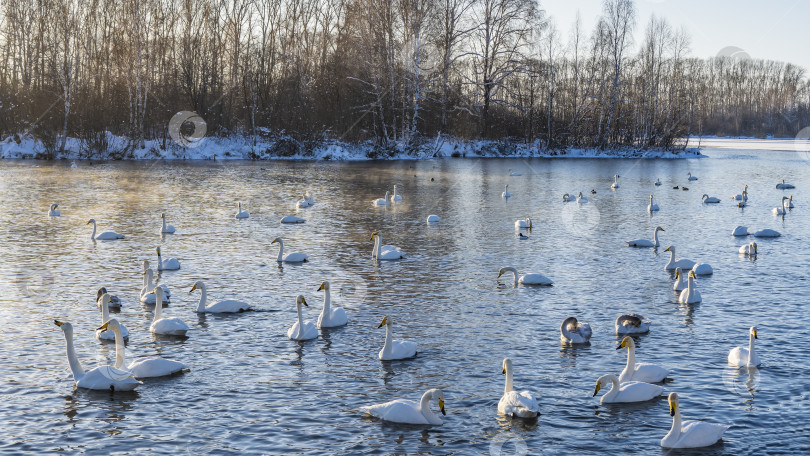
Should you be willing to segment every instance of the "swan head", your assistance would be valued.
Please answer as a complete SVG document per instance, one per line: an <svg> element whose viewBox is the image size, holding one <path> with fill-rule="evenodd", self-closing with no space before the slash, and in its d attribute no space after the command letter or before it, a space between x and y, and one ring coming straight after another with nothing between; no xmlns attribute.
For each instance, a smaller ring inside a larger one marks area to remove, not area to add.
<svg viewBox="0 0 810 456"><path fill-rule="evenodd" d="M620 345L615 349L618 350L624 348L635 348L635 345L633 339L629 336L625 336L620 343Z"/></svg>
<svg viewBox="0 0 810 456"><path fill-rule="evenodd" d="M610 374L606 374L598 378L596 384L593 396L594 398L602 388L604 386L614 381L618 381L616 377Z"/></svg>
<svg viewBox="0 0 810 456"><path fill-rule="evenodd" d="M324 281L320 286L317 291L328 290L330 289L330 284L328 281Z"/></svg>
<svg viewBox="0 0 810 456"><path fill-rule="evenodd" d="M143 270L144 274L150 267L150 264L148 260L143 260L142 263Z"/></svg>
<svg viewBox="0 0 810 456"><path fill-rule="evenodd" d="M92 219L92 218L85 224L94 224L96 223L95 219Z"/></svg>
<svg viewBox="0 0 810 456"><path fill-rule="evenodd" d="M577 318L572 316L567 318L563 321L562 326L563 328L567 329L571 328L576 329L578 322Z"/></svg>
<svg viewBox="0 0 810 456"><path fill-rule="evenodd" d="M668 401L670 409L670 414L673 418L675 416L679 401L677 393L673 392L671 392L668 397Z"/></svg>
<svg viewBox="0 0 810 456"><path fill-rule="evenodd" d="M296 298L296 304L299 309L302 304L308 307L308 305L303 295L298 295Z"/></svg>
<svg viewBox="0 0 810 456"><path fill-rule="evenodd" d="M503 362L502 363L502 374L506 374L507 372L512 370L512 360L509 358L504 358Z"/></svg>
<svg viewBox="0 0 810 456"><path fill-rule="evenodd" d="M193 292L198 289L203 289L204 287L204 283L201 281L196 281L193 285L193 286L189 292L189 293Z"/></svg>
<svg viewBox="0 0 810 456"><path fill-rule="evenodd" d="M752 326L750 329L750 333L755 339L759 338L757 336L757 328L756 326Z"/></svg>
<svg viewBox="0 0 810 456"><path fill-rule="evenodd" d="M103 295L107 293L107 291L106 287L102 287L98 289L97 294L96 301L97 301L102 298Z"/></svg>
<svg viewBox="0 0 810 456"><path fill-rule="evenodd" d="M120 330L120 324L117 319L113 319L115 318L109 320L102 325L96 330L103 331L110 330L115 331L116 329Z"/></svg>
<svg viewBox="0 0 810 456"><path fill-rule="evenodd" d="M377 236L379 236L379 231L374 231L376 232L373 232L371 236L371 240L375 240L373 239Z"/></svg>
<svg viewBox="0 0 810 456"><path fill-rule="evenodd" d="M756 242L752 242L750 245L750 247L754 254L757 254L757 249L758 247Z"/></svg>
<svg viewBox="0 0 810 456"><path fill-rule="evenodd" d="M516 269L513 267L503 267L499 269L498 279L499 278L505 273L510 272L517 274Z"/></svg>
<svg viewBox="0 0 810 456"><path fill-rule="evenodd" d="M161 252L160 247L157 247L156 250L157 255L160 256L161 256Z"/></svg>
<svg viewBox="0 0 810 456"><path fill-rule="evenodd" d="M662 232L666 231L662 228L663 227L657 226L655 230L656 232L660 231Z"/></svg>
<svg viewBox="0 0 810 456"><path fill-rule="evenodd" d="M709 197L708 194L703 194L702 196L702 200L703 198L704 200L708 198Z"/></svg>
<svg viewBox="0 0 810 456"><path fill-rule="evenodd" d="M689 276L689 277L693 279L697 279L696 274L695 275L694 271L690 271Z"/></svg>
<svg viewBox="0 0 810 456"><path fill-rule="evenodd" d="M653 200L653 196L652 193L649 197L651 201Z"/></svg>
<svg viewBox="0 0 810 456"><path fill-rule="evenodd" d="M582 198L582 196L583 196L581 191L578 193L578 197Z"/></svg>
<svg viewBox="0 0 810 456"><path fill-rule="evenodd" d="M378 327L378 329L383 327L384 326L391 326L391 321L390 317L386 315L386 316L383 317L383 319Z"/></svg>
<svg viewBox="0 0 810 456"><path fill-rule="evenodd" d="M675 251L675 247L673 246L669 246L663 251L667 252L668 251L674 253Z"/></svg>
<svg viewBox="0 0 810 456"><path fill-rule="evenodd" d="M58 204L52 204L51 206L51 210L55 210L58 206Z"/></svg>
<svg viewBox="0 0 810 456"><path fill-rule="evenodd" d="M161 218L164 219L165 219L165 213L161 213Z"/></svg>
<svg viewBox="0 0 810 456"><path fill-rule="evenodd" d="M281 243L282 241L283 240L279 237L275 238L271 243L271 244L276 243Z"/></svg>
<svg viewBox="0 0 810 456"><path fill-rule="evenodd" d="M570 198L570 194L566 193L565 195L564 193L563 200L568 200L566 199Z"/></svg>
<svg viewBox="0 0 810 456"><path fill-rule="evenodd" d="M675 278L677 279L681 277L682 272L680 267L676 267L675 270Z"/></svg>
<svg viewBox="0 0 810 456"><path fill-rule="evenodd" d="M445 406L445 402L443 392L437 389L433 392L432 397L436 398L441 412L443 416L446 416Z"/></svg>
<svg viewBox="0 0 810 456"><path fill-rule="evenodd" d="M62 330L66 336L72 336L73 332L72 324L68 322L63 322L58 320L54 320L54 324L62 329Z"/></svg>

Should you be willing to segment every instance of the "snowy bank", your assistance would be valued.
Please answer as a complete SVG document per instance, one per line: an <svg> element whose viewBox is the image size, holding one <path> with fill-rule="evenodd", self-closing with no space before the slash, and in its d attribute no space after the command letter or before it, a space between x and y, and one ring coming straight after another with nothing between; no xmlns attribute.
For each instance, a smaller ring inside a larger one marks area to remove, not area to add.
<svg viewBox="0 0 810 456"><path fill-rule="evenodd" d="M330 160L419 159L450 157L481 157L496 158L523 157L584 158L654 158L675 159L704 157L696 148L681 150L655 150L624 147L607 150L570 148L558 149L547 149L539 142L529 143L504 140L478 140L472 141L442 136L422 142L419 146L400 145L384 148L370 142L357 144L326 139L314 141L301 141L286 135L208 137L192 140L174 141L170 139L145 141L143 148L132 148L129 139L106 132L91 139L67 138L64 152L58 151L52 140L49 145L30 135L15 135L4 138L0 143L0 159L75 159L112 160L152 160L156 159L177 160L266 160L281 159L304 160Z"/></svg>

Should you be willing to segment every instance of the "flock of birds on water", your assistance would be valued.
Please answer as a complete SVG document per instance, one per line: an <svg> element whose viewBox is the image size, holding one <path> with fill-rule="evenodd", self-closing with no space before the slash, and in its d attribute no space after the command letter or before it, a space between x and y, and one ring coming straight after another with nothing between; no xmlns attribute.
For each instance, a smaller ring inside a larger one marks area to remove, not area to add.
<svg viewBox="0 0 810 456"><path fill-rule="evenodd" d="M121 300L102 287L97 291L96 301L103 317L95 335L100 341L115 341L116 355L115 365L103 365L90 370L83 368L75 352L72 323L54 320L65 336L68 361L76 386L92 390L131 391L142 384L141 380L172 375L189 370L186 364L157 356L141 358L125 364L125 344L130 334L123 324L110 316L110 308L121 308ZM634 336L650 333L651 321L638 314L618 315L615 321L615 333L622 338L617 349L627 349L627 363L619 375L607 374L597 378L593 396L608 388L599 403L633 403L649 401L663 395L663 386L670 372L667 368L651 363L636 363ZM444 421L429 407L434 399L442 415L446 415L444 395L440 389L429 389L418 402L399 398L385 403L360 407L363 412L385 421L410 424L441 425ZM721 439L728 426L701 421L682 421L678 393L670 392L668 396L672 427L659 443L665 448L694 448L711 446ZM179 318L163 316L163 306L170 300L171 292L165 284L156 285L150 262L143 259L143 285L140 291L141 303L155 307L150 331L154 336L185 337L190 327ZM301 294L296 297L297 320L288 329L287 338L302 342L318 337L319 329L343 326L349 322L344 308L331 305L330 282L324 281L318 290L324 292L323 308L316 322L304 319L302 311L307 302ZM670 257L664 269L675 274L674 290L679 293L679 303L696 304L702 300L696 285L697 276L714 274L711 265L677 257L675 247L669 246ZM539 403L530 391L515 391L513 384L513 362L506 357L501 364L505 378L504 393L498 404L498 413L513 418L536 419L539 414ZM385 327L386 333L378 358L383 361L408 359L417 356L417 342L393 339L391 316L384 316L378 328ZM251 310L251 304L230 299L208 304L206 284L198 280L189 292L200 291L196 313L237 313ZM565 319L560 326L560 340L563 345L588 344L593 333L589 325L572 316ZM750 328L748 345L734 347L728 353L728 364L740 368L754 368L762 363L755 350L756 326ZM498 277L512 273L514 286L552 286L555 282L539 273L520 274L516 268L509 266L499 269ZM372 257L377 260L401 260L407 255L397 246L384 245L379 231L371 234L373 244ZM299 252L285 253L283 240L279 237L271 241L279 245L277 261L281 263L305 263L309 256ZM658 233L666 231L657 225L652 238L626 241L628 247L659 248ZM780 233L766 228L750 234L746 226L738 226L732 232L732 236L779 237ZM159 246L156 250L158 271L179 269L181 265L177 258L163 258ZM93 225L91 240L111 241L125 237L112 231L97 232L96 220L86 222ZM403 201L394 184L393 193L372 201L373 206L386 206ZM524 232L532 228L531 217L514 222L519 239L529 238ZM782 198L782 205L771 210L774 215L784 216L794 205L792 196ZM752 242L741 247L738 253L751 258L757 257L757 243ZM741 193L731 197L739 207L746 207L748 200L748 185ZM588 199L580 191L577 196L565 193L563 202L587 203ZM295 206L306 209L316 203L307 191ZM161 235L176 233L174 226L167 224L165 214L161 214ZM280 220L285 224L305 223L305 219L289 214ZM237 202L236 220L249 218L250 214ZM718 204L721 199L704 194L701 199L704 204ZM62 216L57 204L51 204L48 216ZM650 194L649 213L661 210ZM796 188L783 180L775 188L784 190ZM610 189L619 190L619 175L615 174ZM440 223L439 215L429 215L428 224ZM502 195L503 199L512 197L507 184ZM509 176L521 176L519 172L509 169ZM691 182L699 179L689 173L687 179ZM673 189L689 190L681 185ZM662 186L659 178L653 185Z"/></svg>

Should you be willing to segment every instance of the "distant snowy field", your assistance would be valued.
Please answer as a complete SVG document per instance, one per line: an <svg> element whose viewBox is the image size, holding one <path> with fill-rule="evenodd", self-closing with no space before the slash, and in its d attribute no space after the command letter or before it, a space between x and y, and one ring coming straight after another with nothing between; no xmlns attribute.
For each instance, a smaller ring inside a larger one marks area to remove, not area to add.
<svg viewBox="0 0 810 456"><path fill-rule="evenodd" d="M491 157L495 158L514 157L597 158L652 158L677 159L702 157L695 140L690 140L690 148L686 150L644 150L628 147L605 150L591 149L546 149L541 142L527 143L485 140L469 141L448 137L439 137L425 141L418 147L397 146L382 151L370 143L356 144L329 140L325 140L312 144L306 144L287 136L277 136L272 139L238 136L225 138L207 137L191 142L191 147L184 147L177 142L170 140L165 141L151 140L145 142L145 147L129 150L127 139L107 133L105 150L93 150L93 146L75 138L68 138L64 152L54 153L54 159L133 160L271 160L276 159L319 160L420 159L447 157ZM18 135L4 138L0 142L0 159L33 159L47 157L45 145L35 137ZM705 138L701 146L707 146Z"/></svg>

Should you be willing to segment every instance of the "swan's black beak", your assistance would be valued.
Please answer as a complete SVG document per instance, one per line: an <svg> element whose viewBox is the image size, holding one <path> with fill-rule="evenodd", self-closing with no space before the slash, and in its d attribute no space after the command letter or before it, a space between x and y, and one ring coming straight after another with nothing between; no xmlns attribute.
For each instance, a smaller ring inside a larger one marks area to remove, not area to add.
<svg viewBox="0 0 810 456"><path fill-rule="evenodd" d="M106 330L108 329L109 321L105 323L100 327L96 329L98 330L96 331L101 330Z"/></svg>
<svg viewBox="0 0 810 456"><path fill-rule="evenodd" d="M444 405L444 401L442 400L439 401L439 406L442 414L445 416L446 416L446 413Z"/></svg>
<svg viewBox="0 0 810 456"><path fill-rule="evenodd" d="M673 417L675 416L675 406L672 404L670 404L670 416Z"/></svg>
<svg viewBox="0 0 810 456"><path fill-rule="evenodd" d="M619 349L624 348L620 345L616 347L616 350L621 350Z"/></svg>
<svg viewBox="0 0 810 456"><path fill-rule="evenodd" d="M56 320L54 320L54 324L61 327L63 324L63 322Z"/></svg>
<svg viewBox="0 0 810 456"><path fill-rule="evenodd" d="M595 397L598 393L601 388L601 383L597 383L594 393L593 393L592 397Z"/></svg>
<svg viewBox="0 0 810 456"><path fill-rule="evenodd" d="M757 333L755 330L753 333L755 339L758 339L757 334Z"/></svg>
<svg viewBox="0 0 810 456"><path fill-rule="evenodd" d="M318 287L317 291L321 291L324 290L324 286L322 283L319 288Z"/></svg>
<svg viewBox="0 0 810 456"><path fill-rule="evenodd" d="M504 374L505 376L506 372L506 369L504 368L502 372L502 374Z"/></svg>

